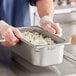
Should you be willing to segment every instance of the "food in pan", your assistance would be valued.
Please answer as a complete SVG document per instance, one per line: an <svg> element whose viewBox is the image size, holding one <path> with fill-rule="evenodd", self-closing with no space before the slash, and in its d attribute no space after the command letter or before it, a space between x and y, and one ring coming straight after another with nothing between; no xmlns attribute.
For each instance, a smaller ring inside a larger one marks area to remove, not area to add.
<svg viewBox="0 0 76 76"><path fill-rule="evenodd" d="M26 31L22 33L24 39L28 42L34 45L48 45L55 44L53 40L52 39L48 37L44 37L43 35L38 33L39 32L32 32Z"/></svg>

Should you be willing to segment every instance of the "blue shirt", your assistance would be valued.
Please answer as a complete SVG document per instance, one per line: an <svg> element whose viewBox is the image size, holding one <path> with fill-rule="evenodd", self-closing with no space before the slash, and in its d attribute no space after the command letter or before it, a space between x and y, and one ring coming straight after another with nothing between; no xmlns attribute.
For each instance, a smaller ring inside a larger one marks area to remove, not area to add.
<svg viewBox="0 0 76 76"><path fill-rule="evenodd" d="M29 26L30 26L30 21L29 8L29 4L34 5L35 5L36 1L37 0L0 0L0 20L4 20L5 21L9 24L16 27ZM10 48L2 46L0 46L0 62L1 62L5 64L10 64L12 55L11 50Z"/></svg>
<svg viewBox="0 0 76 76"><path fill-rule="evenodd" d="M30 26L30 19L29 8L29 4L34 5L35 5L36 1L37 0L0 0L0 20L3 20L7 22L7 23L16 27L26 26Z"/></svg>

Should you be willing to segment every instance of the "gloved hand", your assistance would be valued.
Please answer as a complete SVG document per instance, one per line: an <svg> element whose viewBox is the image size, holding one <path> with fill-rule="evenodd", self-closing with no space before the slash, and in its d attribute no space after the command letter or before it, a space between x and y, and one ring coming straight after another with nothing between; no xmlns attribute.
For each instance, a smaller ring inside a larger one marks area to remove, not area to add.
<svg viewBox="0 0 76 76"><path fill-rule="evenodd" d="M5 42L1 42L1 45L6 46L12 46L16 45L19 41L19 40L22 36L19 30L18 29L11 26L5 22L1 20L0 23L0 34L3 36L1 37L5 39Z"/></svg>
<svg viewBox="0 0 76 76"><path fill-rule="evenodd" d="M62 29L59 25L58 23L54 23L49 16L45 16L41 18L40 23L43 29L47 31L56 35L61 36L62 34Z"/></svg>

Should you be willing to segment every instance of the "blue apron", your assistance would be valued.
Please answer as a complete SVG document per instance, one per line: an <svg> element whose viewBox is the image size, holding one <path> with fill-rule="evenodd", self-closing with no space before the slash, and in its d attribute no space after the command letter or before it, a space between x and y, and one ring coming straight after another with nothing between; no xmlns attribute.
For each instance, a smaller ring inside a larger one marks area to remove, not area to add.
<svg viewBox="0 0 76 76"><path fill-rule="evenodd" d="M30 21L29 8L29 4L34 5L35 5L36 1L37 0L0 0L0 20L4 20L5 21L9 24L15 27L21 27L26 26L30 26ZM11 49L9 48L3 47L5 46L0 46L0 62L2 62L6 64L10 63L10 59L12 55L11 54Z"/></svg>

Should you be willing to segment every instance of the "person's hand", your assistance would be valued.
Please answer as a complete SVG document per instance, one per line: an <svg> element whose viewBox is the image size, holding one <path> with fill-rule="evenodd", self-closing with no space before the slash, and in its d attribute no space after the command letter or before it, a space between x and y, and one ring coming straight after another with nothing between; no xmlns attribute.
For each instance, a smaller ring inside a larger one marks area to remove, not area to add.
<svg viewBox="0 0 76 76"><path fill-rule="evenodd" d="M50 33L52 33L56 35L61 36L62 34L62 30L58 23L46 23L42 25L42 28Z"/></svg>
<svg viewBox="0 0 76 76"><path fill-rule="evenodd" d="M1 42L1 45L6 46L12 46L16 45L19 41L20 38L22 37L21 34L18 29L13 27L9 25L5 22L1 20L0 23L0 32L2 36L3 39L4 37L5 41L6 42Z"/></svg>
<svg viewBox="0 0 76 76"><path fill-rule="evenodd" d="M62 34L62 28L60 27L58 23L54 23L50 17L48 16L43 16L40 21L40 23L43 29L47 31L56 35L61 36Z"/></svg>

